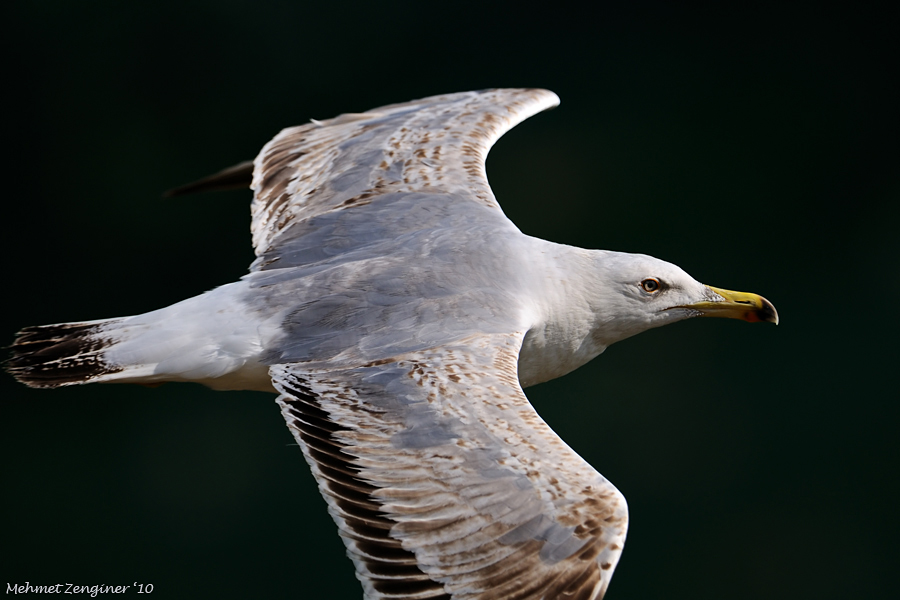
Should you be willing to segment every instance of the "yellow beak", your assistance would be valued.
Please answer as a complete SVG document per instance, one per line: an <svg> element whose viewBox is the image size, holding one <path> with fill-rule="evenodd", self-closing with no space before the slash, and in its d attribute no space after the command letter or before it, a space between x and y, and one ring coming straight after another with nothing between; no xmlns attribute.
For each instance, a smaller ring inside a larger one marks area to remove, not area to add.
<svg viewBox="0 0 900 600"><path fill-rule="evenodd" d="M720 301L705 301L687 305L683 307L699 311L703 316L740 319L750 322L769 322L778 324L779 320L777 312L771 302L756 294L732 291L706 286L724 300Z"/></svg>

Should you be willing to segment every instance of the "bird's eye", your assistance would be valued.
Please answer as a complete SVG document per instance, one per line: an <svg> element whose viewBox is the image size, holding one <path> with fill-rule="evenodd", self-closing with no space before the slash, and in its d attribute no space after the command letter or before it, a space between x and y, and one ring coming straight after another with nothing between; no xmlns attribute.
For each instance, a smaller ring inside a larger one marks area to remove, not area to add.
<svg viewBox="0 0 900 600"><path fill-rule="evenodd" d="M648 278L641 281L641 286L643 290L649 293L653 293L657 292L660 288L660 284L658 280L654 278Z"/></svg>

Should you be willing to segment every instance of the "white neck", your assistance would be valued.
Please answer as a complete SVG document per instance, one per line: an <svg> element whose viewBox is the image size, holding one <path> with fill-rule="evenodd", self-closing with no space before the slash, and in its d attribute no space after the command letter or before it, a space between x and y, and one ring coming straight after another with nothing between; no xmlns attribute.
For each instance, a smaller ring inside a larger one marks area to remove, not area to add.
<svg viewBox="0 0 900 600"><path fill-rule="evenodd" d="M534 290L538 303L535 317L523 341L518 364L520 384L525 387L559 377L583 365L604 351L607 345L593 335L598 326L592 304L595 257L593 251L536 240L537 250L532 256L532 279L541 289Z"/></svg>

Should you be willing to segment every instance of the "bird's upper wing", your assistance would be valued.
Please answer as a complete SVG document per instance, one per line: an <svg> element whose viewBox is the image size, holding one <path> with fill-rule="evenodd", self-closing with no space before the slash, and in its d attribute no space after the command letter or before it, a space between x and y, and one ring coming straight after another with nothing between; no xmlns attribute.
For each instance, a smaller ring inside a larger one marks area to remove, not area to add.
<svg viewBox="0 0 900 600"><path fill-rule="evenodd" d="M603 595L622 550L627 526L627 508L622 494L571 449L537 415L518 384L516 366L523 334L475 335L443 347L413 352L352 368L309 370L297 365L274 365L271 371L285 419L304 452L338 527L368 598L537 599L597 599Z"/></svg>
<svg viewBox="0 0 900 600"><path fill-rule="evenodd" d="M501 135L529 116L558 104L558 97L550 91L535 89L499 89L437 96L378 108L360 114L348 114L283 130L264 147L255 161L253 180L252 231L253 243L257 256L264 254L290 235L290 225L327 212L377 201L378 196L398 192L431 192L461 195L499 210L486 178L484 164L489 149Z"/></svg>

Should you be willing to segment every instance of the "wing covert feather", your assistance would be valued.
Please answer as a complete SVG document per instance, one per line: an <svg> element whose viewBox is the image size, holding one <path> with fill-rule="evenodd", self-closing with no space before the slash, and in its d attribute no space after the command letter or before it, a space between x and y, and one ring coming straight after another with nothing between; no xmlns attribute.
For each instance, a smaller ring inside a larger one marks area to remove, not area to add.
<svg viewBox="0 0 900 600"><path fill-rule="evenodd" d="M370 203L379 195L394 192L425 192L458 193L499 210L486 178L484 164L489 149L501 135L529 116L558 104L558 97L550 91L534 89L499 89L444 95L373 109L364 113L344 115L283 130L264 147L254 162L252 224L253 244L258 257L277 244L279 238L288 237L289 225L329 211Z"/></svg>
<svg viewBox="0 0 900 600"><path fill-rule="evenodd" d="M567 446L537 415L519 386L515 367L523 334L478 335L445 347L414 352L354 368L306 371L295 365L275 365L271 371L285 420L304 452L338 527L368 598L439 598L492 600L573 598L592 600L603 596L621 552L627 527L627 505L619 491Z"/></svg>

